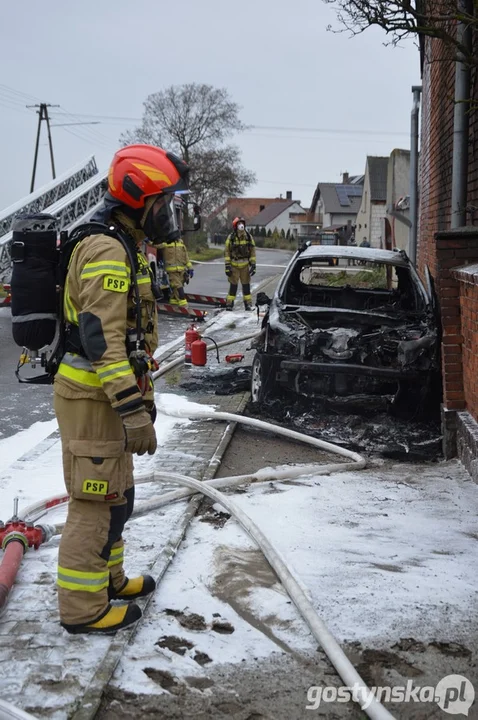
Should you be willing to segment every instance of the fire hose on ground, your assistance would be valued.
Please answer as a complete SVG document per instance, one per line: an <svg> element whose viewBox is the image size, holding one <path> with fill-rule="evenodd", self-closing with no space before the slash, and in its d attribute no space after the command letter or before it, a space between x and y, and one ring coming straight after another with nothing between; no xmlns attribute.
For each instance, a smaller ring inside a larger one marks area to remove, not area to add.
<svg viewBox="0 0 478 720"><path fill-rule="evenodd" d="M315 609L301 583L294 575L287 562L264 535L260 529L232 499L220 492L217 488L228 488L254 482L286 481L293 478L363 469L367 463L361 455L344 448L292 430L251 418L207 410L195 409L172 413L178 417L208 420L212 419L238 423L276 434L346 458L347 462L261 469L255 473L211 480L204 482L179 474L156 472L135 477L135 484L166 481L184 485L184 489L166 493L137 504L132 517L139 517L172 502L176 502L194 494L201 493L222 505L241 525L256 543L281 581L289 595L346 686L359 688L356 694L358 703L372 720L390 720L394 717L377 701ZM21 523L30 531L30 538L23 539L11 537L5 549L15 545L15 552L8 553L8 563L2 576L6 553L0 566L0 584L5 576L11 584L0 598L0 614L5 604L25 549L25 543L34 545L33 540L41 536L41 542L46 542L54 535L61 534L63 524L52 526L34 524L52 508L68 501L68 496L57 496L33 504L23 511ZM154 373L157 378L183 361L181 356ZM256 336L253 334L217 344L221 347ZM3 543L9 534L3 531ZM24 534L17 528L17 534Z"/></svg>

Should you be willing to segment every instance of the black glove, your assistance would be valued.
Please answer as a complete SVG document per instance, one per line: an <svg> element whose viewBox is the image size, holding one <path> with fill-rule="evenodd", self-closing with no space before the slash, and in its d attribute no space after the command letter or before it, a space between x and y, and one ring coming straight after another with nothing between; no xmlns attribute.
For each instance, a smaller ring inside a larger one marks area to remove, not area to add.
<svg viewBox="0 0 478 720"><path fill-rule="evenodd" d="M256 273L256 264L252 262L249 265L249 273L251 277L255 275Z"/></svg>
<svg viewBox="0 0 478 720"><path fill-rule="evenodd" d="M232 274L232 268L230 264L226 264L225 267L225 273L227 277L230 277Z"/></svg>

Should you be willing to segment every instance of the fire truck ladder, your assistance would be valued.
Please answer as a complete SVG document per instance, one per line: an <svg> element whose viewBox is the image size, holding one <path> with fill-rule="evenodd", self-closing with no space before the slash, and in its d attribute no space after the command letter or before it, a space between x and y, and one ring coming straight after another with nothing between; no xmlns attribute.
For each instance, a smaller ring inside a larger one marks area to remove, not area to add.
<svg viewBox="0 0 478 720"><path fill-rule="evenodd" d="M42 212L80 186L99 172L93 155L85 161L75 166L51 182L0 212L0 238L11 231L15 218L20 215Z"/></svg>
<svg viewBox="0 0 478 720"><path fill-rule="evenodd" d="M98 173L97 170L95 175L52 204L43 208L41 210L56 217L62 230L66 230L88 217L101 202L105 192L105 183L108 172ZM8 282L11 274L11 265L10 248L12 236L11 231L0 237L0 281Z"/></svg>

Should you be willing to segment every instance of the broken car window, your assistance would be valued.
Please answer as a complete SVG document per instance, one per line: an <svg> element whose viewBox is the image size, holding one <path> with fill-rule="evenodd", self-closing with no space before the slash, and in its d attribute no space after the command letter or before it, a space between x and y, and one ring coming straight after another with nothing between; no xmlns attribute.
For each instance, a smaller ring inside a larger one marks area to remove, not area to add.
<svg viewBox="0 0 478 720"><path fill-rule="evenodd" d="M423 310L423 300L418 294L408 268L386 263L372 262L360 265L348 265L349 260L323 257L319 262L309 260L299 263L291 275L283 294L283 301L288 304L361 310L374 310L382 312L414 312Z"/></svg>

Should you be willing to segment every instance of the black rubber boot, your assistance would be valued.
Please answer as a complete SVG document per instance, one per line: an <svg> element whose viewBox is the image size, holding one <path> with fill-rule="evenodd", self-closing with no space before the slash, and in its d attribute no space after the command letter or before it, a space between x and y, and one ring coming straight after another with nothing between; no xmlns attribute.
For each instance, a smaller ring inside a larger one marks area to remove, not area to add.
<svg viewBox="0 0 478 720"><path fill-rule="evenodd" d="M253 310L252 303L249 301L244 301L244 307L246 311L251 311Z"/></svg>
<svg viewBox="0 0 478 720"><path fill-rule="evenodd" d="M234 302L226 302L226 307L224 308L228 311L232 311L234 307Z"/></svg>
<svg viewBox="0 0 478 720"><path fill-rule="evenodd" d="M113 607L109 606L107 611L100 619L93 623L86 624L72 625L61 623L62 627L70 634L92 634L113 635L119 630L126 628L138 621L142 615L141 609L136 604L132 603Z"/></svg>

